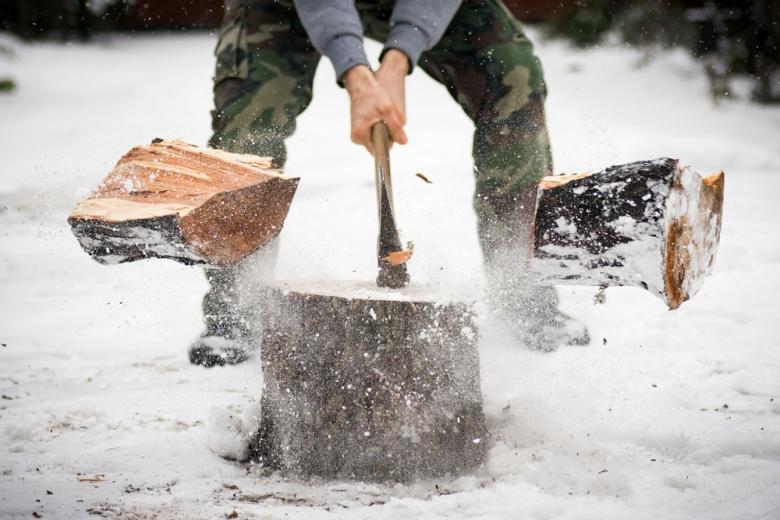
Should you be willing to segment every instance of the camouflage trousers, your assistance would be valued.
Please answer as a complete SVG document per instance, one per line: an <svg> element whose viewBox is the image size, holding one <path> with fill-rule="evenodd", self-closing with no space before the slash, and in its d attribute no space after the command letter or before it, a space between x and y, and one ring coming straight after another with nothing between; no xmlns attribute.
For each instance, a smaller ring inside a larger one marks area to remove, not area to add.
<svg viewBox="0 0 780 520"><path fill-rule="evenodd" d="M417 66L442 85L474 122L473 154L476 183L474 207L477 214L480 240L488 267L501 262L507 251L526 251L525 237L530 234L533 204L533 187L538 179L552 171L552 160L544 110L546 88L541 65L519 23L499 0L465 0L438 45L422 54ZM297 118L310 104L315 71L321 56L312 46L290 0L227 0L226 11L216 50L212 146L235 152L272 156L279 167L286 161L285 139L294 134ZM232 275L228 272L208 275L213 287L203 304L207 323L214 331L239 326L230 313L233 290L225 287ZM356 1L367 38L384 42L389 32L388 22L394 4L392 0ZM515 265L520 263L512 252Z"/></svg>

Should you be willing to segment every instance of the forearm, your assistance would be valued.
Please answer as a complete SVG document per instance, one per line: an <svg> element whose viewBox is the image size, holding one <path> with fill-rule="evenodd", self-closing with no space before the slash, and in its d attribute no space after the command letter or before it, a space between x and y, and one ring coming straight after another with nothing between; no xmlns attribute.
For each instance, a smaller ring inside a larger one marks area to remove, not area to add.
<svg viewBox="0 0 780 520"><path fill-rule="evenodd" d="M340 81L346 71L358 65L369 65L363 46L363 28L353 0L293 0L298 15L313 45L319 52L329 58L333 64L337 77Z"/></svg>
<svg viewBox="0 0 780 520"><path fill-rule="evenodd" d="M390 49L397 49L401 51L408 57L410 70L415 66L422 52L431 48L440 40L460 5L462 0L428 0L424 2L417 0L397 0L390 19L390 32L385 43L384 54Z"/></svg>

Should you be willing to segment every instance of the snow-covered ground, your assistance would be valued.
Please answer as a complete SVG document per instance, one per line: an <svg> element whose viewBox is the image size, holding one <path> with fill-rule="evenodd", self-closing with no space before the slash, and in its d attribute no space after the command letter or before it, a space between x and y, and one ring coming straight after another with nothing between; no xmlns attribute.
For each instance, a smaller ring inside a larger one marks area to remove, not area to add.
<svg viewBox="0 0 780 520"><path fill-rule="evenodd" d="M500 323L488 317L483 321L481 359L485 407L495 439L486 467L470 476L404 485L289 480L219 458L207 448L207 423L211 407L244 408L261 390L259 363L210 370L188 365L185 347L201 330L199 301L206 287L202 271L163 260L110 267L98 265L80 250L64 219L77 199L87 194L129 147L161 135L203 144L208 138L213 35L189 34L104 39L88 45L14 44L15 57L0 56L0 75L13 75L19 90L0 99L0 518L84 518L91 514L120 518L222 518L236 510L238 518L780 518L780 241L776 200L780 189L780 110L732 100L713 106L700 67L683 53L665 52L648 62L641 52L612 45L582 53L555 41L538 44L550 85L549 120L558 172L596 170L608 165L664 155L678 158L702 173L727 170L724 224L717 267L698 296L673 313L651 294L635 289L609 289L605 305L593 306L593 288L564 288L563 309L590 324L592 346L539 354L517 345ZM323 61L316 80L315 99L290 143L289 173L303 177L281 244L279 277L372 279L376 216L370 156L348 141L346 95L335 86L331 67ZM411 278L419 283L468 285L479 279L480 259L471 209L470 123L442 88L417 71L409 80L409 145L392 151L397 207L404 237L416 241ZM419 170L434 182L428 186L413 175Z"/></svg>

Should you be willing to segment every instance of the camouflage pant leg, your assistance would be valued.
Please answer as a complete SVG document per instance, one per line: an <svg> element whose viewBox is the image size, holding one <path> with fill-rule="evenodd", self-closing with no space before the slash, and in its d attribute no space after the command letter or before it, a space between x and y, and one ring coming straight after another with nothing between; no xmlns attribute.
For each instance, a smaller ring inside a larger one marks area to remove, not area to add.
<svg viewBox="0 0 780 520"><path fill-rule="evenodd" d="M489 296L494 308L506 316L527 337L526 344L538 343L546 346L550 342L538 333L552 317L559 315L557 294L554 288L536 285L525 269L530 251L530 240L538 179L552 172L552 154L545 120L544 103L547 91L540 62L519 23L499 0L465 0L441 41L421 57L420 65L432 77L443 84L475 123L473 147L476 183L474 206L477 215L479 236L485 261Z"/></svg>
<svg viewBox="0 0 780 520"><path fill-rule="evenodd" d="M283 166L286 159L284 140L294 133L296 117L305 110L311 100L313 78L320 56L312 46L296 14L291 0L264 1L260 0L228 0L225 17L216 50L216 68L214 82L215 107L212 123L214 132L209 144L213 146L235 152L271 156L277 166Z"/></svg>
<svg viewBox="0 0 780 520"><path fill-rule="evenodd" d="M238 339L246 336L249 330L238 309L239 304L235 280L236 272L232 269L206 269L205 271L210 287L203 300L203 314L206 327L205 336L218 336L230 339Z"/></svg>
<svg viewBox="0 0 780 520"><path fill-rule="evenodd" d="M481 244L488 264L502 249L526 250L532 219L535 185L538 180L552 171L552 158L544 111L544 102L547 92L541 65L519 23L499 0L466 0L458 11L441 41L432 49L421 56L420 65L432 77L446 86L451 94L475 123L473 147L476 181L474 204L477 215Z"/></svg>
<svg viewBox="0 0 780 520"><path fill-rule="evenodd" d="M213 134L209 142L211 146L234 152L273 157L275 165L282 167L286 159L285 139L294 133L296 118L311 102L313 78L320 56L311 45L290 1L228 0L216 50L216 68L214 82L215 109L212 113ZM236 295L238 269L206 270L210 288L204 299L203 306L208 335L216 335L234 339L246 333Z"/></svg>

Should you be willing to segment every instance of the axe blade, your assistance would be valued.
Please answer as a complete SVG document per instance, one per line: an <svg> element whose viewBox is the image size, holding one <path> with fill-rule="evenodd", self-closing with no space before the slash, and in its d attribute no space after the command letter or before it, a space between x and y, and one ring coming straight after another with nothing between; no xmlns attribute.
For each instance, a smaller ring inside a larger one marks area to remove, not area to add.
<svg viewBox="0 0 780 520"><path fill-rule="evenodd" d="M390 171L388 147L389 141L389 131L384 123L378 122L372 129L372 144L374 148L376 191L378 210L379 228L377 252L379 269L376 282L379 287L400 288L409 284L409 276L405 264L391 265L385 259L389 254L403 249L398 231L395 222L391 176Z"/></svg>

